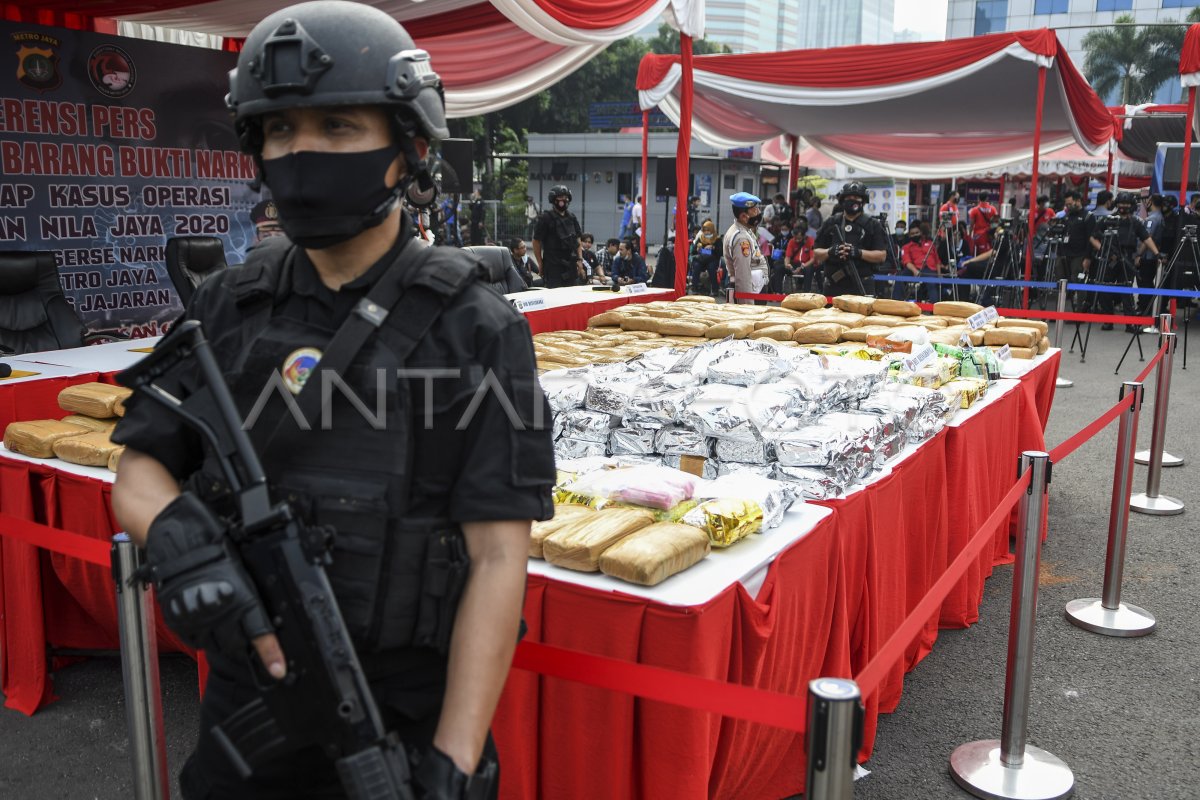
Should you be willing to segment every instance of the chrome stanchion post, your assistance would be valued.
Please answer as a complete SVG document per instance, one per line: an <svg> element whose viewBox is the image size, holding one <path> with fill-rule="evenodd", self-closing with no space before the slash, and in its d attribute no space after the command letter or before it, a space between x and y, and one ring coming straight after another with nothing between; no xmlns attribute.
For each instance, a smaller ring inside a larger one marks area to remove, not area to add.
<svg viewBox="0 0 1200 800"><path fill-rule="evenodd" d="M735 293L736 289L733 287L731 287L726 290L727 304L736 304Z"/></svg>
<svg viewBox="0 0 1200 800"><path fill-rule="evenodd" d="M1019 514L1024 527L1018 538L1014 569L1004 707L1001 739L976 741L958 747L950 757L951 776L961 787L975 796L992 800L1054 800L1070 796L1075 782L1070 768L1053 754L1028 744L1027 737L1041 540L1041 525L1050 475L1049 455L1045 452L1027 451L1021 456L1021 473L1031 469L1031 483L1020 504Z"/></svg>
<svg viewBox="0 0 1200 800"><path fill-rule="evenodd" d="M862 743L863 727L863 713L860 691L853 680L839 678L822 678L808 682L807 766L805 792L805 800L851 800L858 753Z"/></svg>
<svg viewBox="0 0 1200 800"><path fill-rule="evenodd" d="M1157 369L1155 406L1152 436L1157 435L1161 408L1163 431L1164 438L1169 397L1170 373L1166 375L1166 391L1164 392L1162 379L1164 369L1169 370L1168 359L1173 362L1173 352L1177 344L1176 342L1164 356ZM1162 442L1164 448L1158 463L1163 467L1176 467L1184 465L1184 458L1165 452L1165 437ZM1160 348L1166 341L1165 334L1173 332L1173 321L1170 314L1160 314ZM1153 440L1151 449L1135 452L1134 461L1141 465L1150 465L1153 447Z"/></svg>
<svg viewBox="0 0 1200 800"><path fill-rule="evenodd" d="M1156 320L1160 318L1162 295L1154 295L1152 302L1152 311L1151 316ZM1162 286L1164 265L1161 259L1158 263L1154 280L1154 288L1158 290ZM1152 324L1141 331L1146 334L1157 335L1170 329L1167 327L1158 327Z"/></svg>
<svg viewBox="0 0 1200 800"><path fill-rule="evenodd" d="M154 623L154 610L149 588L132 577L142 560L142 554L124 532L113 537L112 556L112 570L116 587L120 648L128 730L133 764L135 800L164 800L169 797L169 786Z"/></svg>
<svg viewBox="0 0 1200 800"><path fill-rule="evenodd" d="M1067 294L1068 279L1060 279L1058 282L1058 288L1057 311L1061 314L1066 312ZM1065 323L1063 319L1059 318L1055 324L1055 334L1054 347L1061 350ZM1062 377L1061 374L1056 379L1056 388L1070 388L1074 386L1074 382L1072 380Z"/></svg>
<svg viewBox="0 0 1200 800"><path fill-rule="evenodd" d="M1121 637L1145 636L1154 630L1156 622L1152 614L1137 606L1121 602L1121 594L1129 514L1129 502L1133 468L1132 453L1137 434L1138 420L1145 389L1140 382L1124 382L1120 398L1131 392L1134 396L1134 402L1120 417L1110 513L1108 544L1102 598L1087 598L1073 600L1066 605L1066 617L1072 624L1095 633Z"/></svg>
<svg viewBox="0 0 1200 800"><path fill-rule="evenodd" d="M1168 332L1163 334L1165 351L1158 368L1154 415L1148 465L1146 492L1134 494L1130 499L1130 509L1139 513L1162 516L1180 514L1185 510L1183 502L1175 498L1159 494L1162 471L1170 385L1176 334Z"/></svg>

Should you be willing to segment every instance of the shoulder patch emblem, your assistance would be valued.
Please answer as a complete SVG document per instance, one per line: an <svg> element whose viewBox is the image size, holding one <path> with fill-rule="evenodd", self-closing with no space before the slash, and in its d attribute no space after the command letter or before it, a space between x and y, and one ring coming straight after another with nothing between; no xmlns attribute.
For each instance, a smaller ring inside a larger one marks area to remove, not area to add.
<svg viewBox="0 0 1200 800"><path fill-rule="evenodd" d="M740 244L742 255L745 257L749 257L751 253L751 244L748 240L743 240Z"/></svg>

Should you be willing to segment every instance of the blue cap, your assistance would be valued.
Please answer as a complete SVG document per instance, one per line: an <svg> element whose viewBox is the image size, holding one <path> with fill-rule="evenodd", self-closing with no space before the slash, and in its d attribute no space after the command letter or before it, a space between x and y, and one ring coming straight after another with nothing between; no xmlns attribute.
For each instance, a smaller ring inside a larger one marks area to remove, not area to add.
<svg viewBox="0 0 1200 800"><path fill-rule="evenodd" d="M761 205L762 201L758 197L746 192L740 192L731 196L730 200L733 208L740 209L746 209L752 206Z"/></svg>

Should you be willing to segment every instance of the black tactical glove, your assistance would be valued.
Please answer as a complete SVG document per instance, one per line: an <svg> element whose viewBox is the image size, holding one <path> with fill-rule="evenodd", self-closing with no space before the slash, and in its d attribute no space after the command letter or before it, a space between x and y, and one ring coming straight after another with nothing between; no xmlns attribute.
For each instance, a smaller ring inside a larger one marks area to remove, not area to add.
<svg viewBox="0 0 1200 800"><path fill-rule="evenodd" d="M250 640L273 630L254 588L242 565L233 553L223 524L193 493L184 492L164 508L149 526L146 545L147 561L140 577L154 581L165 624L189 647L215 650L232 655L244 653Z"/></svg>
<svg viewBox="0 0 1200 800"><path fill-rule="evenodd" d="M459 768L451 758L434 746L430 746L424 753L414 759L413 780L418 800L490 800L495 794L495 786L498 776L498 765L485 757L474 774L468 775Z"/></svg>
<svg viewBox="0 0 1200 800"><path fill-rule="evenodd" d="M852 260L859 259L862 254L861 248L856 245L847 243L842 245L843 253L843 258L846 260Z"/></svg>

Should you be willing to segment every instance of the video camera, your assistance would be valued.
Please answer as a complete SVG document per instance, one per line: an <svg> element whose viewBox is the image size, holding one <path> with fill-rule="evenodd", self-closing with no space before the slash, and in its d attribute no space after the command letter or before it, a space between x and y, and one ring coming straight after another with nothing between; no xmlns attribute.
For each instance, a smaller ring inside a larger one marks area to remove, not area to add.
<svg viewBox="0 0 1200 800"><path fill-rule="evenodd" d="M1065 220L1061 218L1054 218L1048 223L1045 234L1045 239L1047 243L1067 244L1069 237Z"/></svg>

